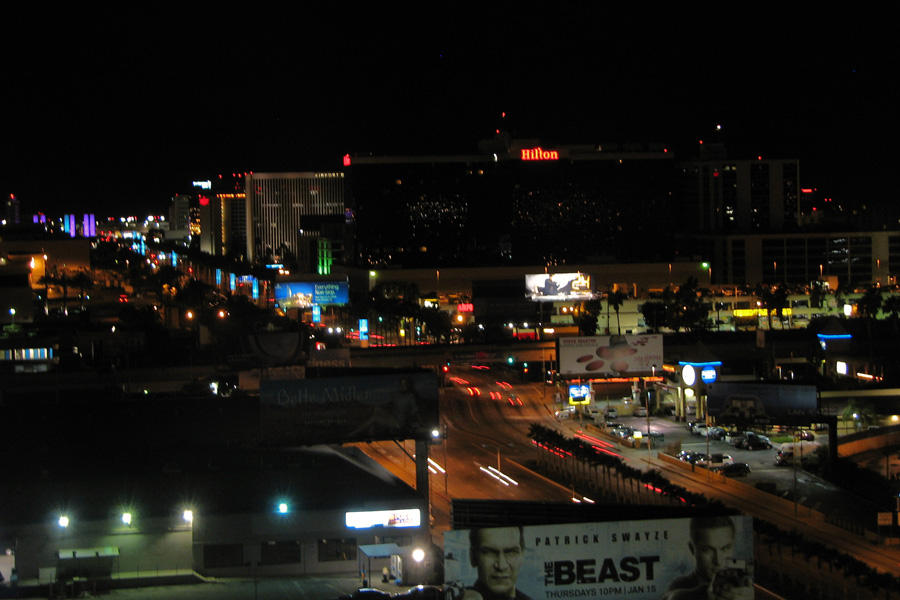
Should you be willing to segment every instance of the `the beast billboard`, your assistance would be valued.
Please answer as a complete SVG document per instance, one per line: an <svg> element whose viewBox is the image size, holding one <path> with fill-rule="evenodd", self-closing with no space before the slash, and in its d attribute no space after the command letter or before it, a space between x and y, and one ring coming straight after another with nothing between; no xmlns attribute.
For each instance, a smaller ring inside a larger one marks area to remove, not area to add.
<svg viewBox="0 0 900 600"><path fill-rule="evenodd" d="M566 377L593 378L645 375L651 374L655 365L660 370L663 363L663 336L659 334L634 335L564 337L558 339L558 347L559 373Z"/></svg>
<svg viewBox="0 0 900 600"><path fill-rule="evenodd" d="M444 534L445 588L455 600L498 598L532 599L609 598L636 600L656 600L674 598L753 598L753 557L752 518L740 516L709 517L532 526L513 526L449 531Z"/></svg>
<svg viewBox="0 0 900 600"><path fill-rule="evenodd" d="M260 385L260 426L263 443L279 445L285 444L308 445L326 443L400 439L429 439L433 428L438 426L438 389L436 376L431 372L352 376L335 378L293 379L263 381Z"/></svg>

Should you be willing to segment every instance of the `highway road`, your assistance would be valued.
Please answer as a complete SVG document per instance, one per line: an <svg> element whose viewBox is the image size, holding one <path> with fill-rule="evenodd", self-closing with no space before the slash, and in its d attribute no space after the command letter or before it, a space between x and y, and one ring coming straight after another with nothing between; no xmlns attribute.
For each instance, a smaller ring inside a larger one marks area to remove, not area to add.
<svg viewBox="0 0 900 600"><path fill-rule="evenodd" d="M442 389L440 399L441 419L447 430L446 441L432 447L431 457L445 473L435 469L430 480L435 542L440 544L442 532L449 528L450 498L513 499L569 502L572 496L571 490L530 471L523 466L536 455L527 434L529 425L536 422L559 429L569 436L581 429L598 434L601 430L577 419L557 420L554 415L553 397L539 384L526 384L513 380L506 369L468 369L457 367L451 373L451 386ZM677 442L687 449L725 453L751 465L752 473L745 481L749 486L717 481L700 468L695 474L655 458L656 450L620 448L623 459L633 467L658 469L675 484L722 501L748 514L762 518L786 530L797 529L807 537L835 547L877 568L900 576L900 552L873 544L844 530L809 516L813 510L832 514L841 511L869 512L867 507L860 511L860 500L803 471L794 472L792 468L774 466L775 450L738 450L724 443L691 435L683 423L653 417L651 427L664 433L666 445ZM404 449L393 441L362 445L367 452L413 487L415 480L411 441ZM781 494L792 494L796 489L797 504L785 502L783 507L774 503L771 495L753 487L759 481L774 482ZM646 418L624 417L616 419L635 427L646 428ZM504 475L515 480L515 484L500 481ZM503 475L489 474L491 468L499 470Z"/></svg>

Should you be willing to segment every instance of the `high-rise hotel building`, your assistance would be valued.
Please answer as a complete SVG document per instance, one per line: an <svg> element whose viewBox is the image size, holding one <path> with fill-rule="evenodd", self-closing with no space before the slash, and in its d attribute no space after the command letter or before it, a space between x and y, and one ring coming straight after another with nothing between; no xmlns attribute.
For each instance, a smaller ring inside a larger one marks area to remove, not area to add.
<svg viewBox="0 0 900 600"><path fill-rule="evenodd" d="M345 242L346 221L345 210L344 175L340 172L296 172L292 173L250 173L246 175L245 190L247 259L253 261L293 264L305 272L321 272L320 255L339 258Z"/></svg>

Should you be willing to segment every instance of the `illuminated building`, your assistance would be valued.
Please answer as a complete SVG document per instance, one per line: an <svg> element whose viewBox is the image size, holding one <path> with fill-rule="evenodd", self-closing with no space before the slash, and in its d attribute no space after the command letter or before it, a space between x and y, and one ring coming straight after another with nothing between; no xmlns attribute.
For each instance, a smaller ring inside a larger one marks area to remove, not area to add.
<svg viewBox="0 0 900 600"><path fill-rule="evenodd" d="M558 264L567 261L591 261L603 256L624 259L654 258L655 249L661 246L672 207L671 190L675 175L673 156L661 145L583 145L553 146L533 140L508 140L500 136L480 144L479 152L466 155L344 156L344 165L357 227L355 262L360 266L395 265L418 266Z"/></svg>
<svg viewBox="0 0 900 600"><path fill-rule="evenodd" d="M247 175L245 189L247 257L249 261L278 262L296 266L304 272L316 272L319 261L319 251L324 248L333 258L336 253L340 257L345 235L345 211L344 174L339 172L299 172L295 173L251 173Z"/></svg>
<svg viewBox="0 0 900 600"><path fill-rule="evenodd" d="M680 225L690 231L731 233L769 233L797 230L800 214L799 162L795 160L775 160L760 158L741 160L715 159L680 162L681 186L679 192L681 207Z"/></svg>

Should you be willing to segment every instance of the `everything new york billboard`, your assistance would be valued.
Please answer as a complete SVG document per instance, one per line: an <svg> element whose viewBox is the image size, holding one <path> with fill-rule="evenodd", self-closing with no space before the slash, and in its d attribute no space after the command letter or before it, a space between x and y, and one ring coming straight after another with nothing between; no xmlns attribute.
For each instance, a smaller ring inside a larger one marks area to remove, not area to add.
<svg viewBox="0 0 900 600"><path fill-rule="evenodd" d="M307 308L313 305L346 305L349 301L348 283L344 281L326 281L306 282L297 281L293 282L280 282L275 284L275 302L284 309L299 308Z"/></svg>

